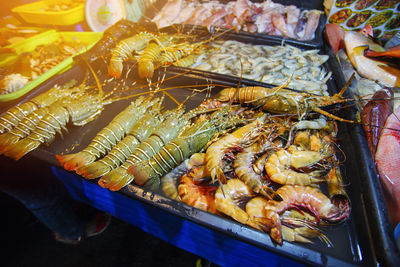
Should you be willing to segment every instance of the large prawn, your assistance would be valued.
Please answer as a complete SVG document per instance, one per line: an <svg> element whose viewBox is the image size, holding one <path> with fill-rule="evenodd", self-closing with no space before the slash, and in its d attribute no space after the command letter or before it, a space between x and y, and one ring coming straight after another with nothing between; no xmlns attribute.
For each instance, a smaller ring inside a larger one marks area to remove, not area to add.
<svg viewBox="0 0 400 267"><path fill-rule="evenodd" d="M302 186L284 185L275 192L281 197L282 201L278 201L270 200L264 209L264 215L266 227L268 227L271 238L281 245L282 243L282 233L281 220L279 214L290 208L304 208L313 214L318 220L322 219L328 222L339 222L345 219L349 216L349 209L343 209L333 204L328 197L323 194L320 190L312 187Z"/></svg>
<svg viewBox="0 0 400 267"><path fill-rule="evenodd" d="M57 158L61 165L67 170L71 171L81 167L94 161L108 152L122 139L139 120L145 113L148 108L159 101L161 99L151 100L146 100L142 97L140 97L134 102L133 102L113 119L106 127L97 134L87 147L78 153L63 155L57 155Z"/></svg>
<svg viewBox="0 0 400 267"><path fill-rule="evenodd" d="M11 131L15 127L28 115L35 111L39 109L50 105L58 100L64 96L68 96L71 92L67 89L72 87L74 82L70 82L63 86L55 86L46 92L35 97L26 102L11 108L4 113L0 118L0 134Z"/></svg>
<svg viewBox="0 0 400 267"><path fill-rule="evenodd" d="M118 44L112 52L110 62L108 68L109 75L113 77L120 78L123 68L123 62L127 60L131 56L133 52L137 52L142 50L146 48L149 42L154 36L152 33L142 32L121 41Z"/></svg>
<svg viewBox="0 0 400 267"><path fill-rule="evenodd" d="M91 179L99 177L105 174L124 163L127 158L133 153L134 149L138 146L151 135L158 125L162 122L163 118L159 113L161 106L161 101L160 101L150 109L150 111L145 114L142 119L138 121L121 141L117 143L105 157L101 159L76 169L76 172L87 179Z"/></svg>
<svg viewBox="0 0 400 267"><path fill-rule="evenodd" d="M249 145L254 142L256 137L259 136L263 128L264 122L266 118L266 115L263 115L252 122L236 130L232 133L226 135L210 145L207 149L206 152L207 170L211 173L211 177L213 180L213 182L216 177L221 183L226 183L226 178L222 170L223 168L223 159L227 150L240 149Z"/></svg>
<svg viewBox="0 0 400 267"><path fill-rule="evenodd" d="M203 117L199 119L192 125L183 131L178 137L171 141L156 154L151 159L137 163L129 168L129 172L134 175L134 181L137 185L142 186L144 185L149 188L157 190L159 186L161 177L194 153L200 152L216 133L227 128L234 126L242 120L234 116L227 116L231 113L228 106L213 114L209 118Z"/></svg>
<svg viewBox="0 0 400 267"><path fill-rule="evenodd" d="M315 217L304 212L300 212L295 210L288 210L282 214L280 218L282 222L281 233L282 231L282 239L291 242L313 243L309 238L319 237L327 243L330 244L330 242L327 238L314 224L316 221ZM269 204L268 200L263 197L255 197L248 201L244 209L251 219L257 226L259 230L267 232L270 230L268 228L265 224L264 209Z"/></svg>
<svg viewBox="0 0 400 267"><path fill-rule="evenodd" d="M347 120L336 116L328 112L321 109L321 107L346 102L351 100L341 97L352 80L352 77L340 91L340 92L332 96L319 96L311 94L295 92L290 90L284 89L290 81L290 79L283 85L273 88L257 87L227 88L220 91L218 98L220 101L234 103L239 103L243 105L249 105L255 107L260 107L266 112L278 114L290 114L297 115L300 121L309 112L313 111L342 122L354 123L354 121Z"/></svg>
<svg viewBox="0 0 400 267"><path fill-rule="evenodd" d="M256 193L261 194L266 197L270 197L271 189L268 187L269 181L262 176L262 170L257 172L255 170L253 167L253 163L255 163L256 156L265 153L266 155L271 154L266 151L274 151L279 147L273 142L276 137L280 135L284 132L286 127L277 125L271 124L269 128L270 129L265 132L269 132L269 136L264 136L250 146L246 147L243 151L238 153L233 163L234 170L239 179L243 181L247 185Z"/></svg>

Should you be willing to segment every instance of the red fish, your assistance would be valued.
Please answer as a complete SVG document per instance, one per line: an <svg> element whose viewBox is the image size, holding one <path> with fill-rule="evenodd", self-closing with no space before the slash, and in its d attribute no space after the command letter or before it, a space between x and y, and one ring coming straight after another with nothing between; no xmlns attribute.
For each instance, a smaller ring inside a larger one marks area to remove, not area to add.
<svg viewBox="0 0 400 267"><path fill-rule="evenodd" d="M389 89L384 90L380 90L375 93L370 101L365 105L361 114L361 120L363 124L363 128L366 136L371 153L374 159L379 139L384 125L386 121L389 116L393 111L393 92Z"/></svg>
<svg viewBox="0 0 400 267"><path fill-rule="evenodd" d="M391 218L394 225L400 221L400 106L389 117L386 122L379 141L376 156L376 161L381 183L384 189L388 207Z"/></svg>

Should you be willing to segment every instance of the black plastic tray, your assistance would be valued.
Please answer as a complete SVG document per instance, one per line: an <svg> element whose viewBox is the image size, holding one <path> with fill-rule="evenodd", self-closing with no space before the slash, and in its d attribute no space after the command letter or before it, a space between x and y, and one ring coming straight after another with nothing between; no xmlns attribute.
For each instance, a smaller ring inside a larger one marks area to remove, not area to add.
<svg viewBox="0 0 400 267"><path fill-rule="evenodd" d="M208 213L167 198L156 192L148 192L134 185L130 185L122 189L119 193L140 200L184 218L228 235L258 247L303 263L320 266L371 266L376 264L373 248L371 247L372 241L367 223L367 215L366 210L370 208L364 204L361 188L361 175L355 166L360 159L355 152L359 149L353 143L346 125L340 123L339 145L347 157L342 167L342 171L345 181L349 185L347 189L352 205L352 211L348 220L342 224L330 227L324 232L334 245L331 249L319 240L314 240L314 244L305 244L285 242L282 246L277 245L272 242L268 234L263 233L229 219ZM42 146L27 156L38 158L55 166L59 166L54 154L74 152L78 151L85 147L97 133L101 129L107 125L112 118L128 104L131 100L124 100L107 106L98 118L82 127L69 127L69 133L62 138L58 136L50 146ZM180 85L192 85L195 89L198 85L209 83L236 86L236 81L228 81L226 77L221 76L219 80L217 75L211 78L202 74L189 73L164 82L160 88L165 88ZM59 83L66 82L72 79L80 79L84 72L83 67L78 65L64 73L55 77ZM168 92L181 101L191 94L190 90L175 89ZM187 103L187 108L193 108L203 100L206 95L198 94ZM49 89L49 85L42 85L35 90L36 94ZM159 70L154 77L162 77L165 73L167 78L173 74ZM174 103L167 99L165 105L169 108L175 107ZM337 90L331 78L329 87L333 90ZM211 93L215 93L221 88L217 86Z"/></svg>
<svg viewBox="0 0 400 267"><path fill-rule="evenodd" d="M209 32L203 27L191 27L184 24L181 28L181 32L189 35L198 36L202 40L210 40L210 38L217 36L216 41L227 40L232 40L248 44L257 45L264 45L277 46L287 44L303 50L307 50L318 49L320 54L328 55L325 51L326 47L315 47L300 41L293 42L291 41L287 41L267 35L262 38L245 34L239 34L232 32L226 32L220 35L221 31ZM189 72L201 76L206 76L215 79L238 83L241 82L248 85L259 86L277 86L270 84L226 74L221 74L213 72L194 69L187 67L177 67L172 65L168 67L168 72L180 73ZM331 94L335 93L336 84L331 81L328 81L328 90ZM168 33L172 33L176 32L176 27L174 26L162 28L161 32ZM327 63L323 63L322 67L329 71L331 70Z"/></svg>
<svg viewBox="0 0 400 267"><path fill-rule="evenodd" d="M311 40L303 41L291 38L287 38L280 36L274 36L265 34L255 33L240 30L237 34L261 40L265 39L268 40L274 40L279 43L287 43L293 45L302 45L310 47L319 48L323 46L323 42L322 33L324 29L327 19L325 14L321 14L319 21L318 27L315 31L315 37ZM298 7L301 11L306 10L315 9L323 11L323 6L322 1L315 1L317 0L309 1L283 0L273 0L273 2L278 3L285 5L294 5ZM158 0L154 6L150 6L146 11L143 20L147 20L154 17L158 12L164 6L167 1L165 0ZM200 29L207 30L205 27L194 25L187 24L181 25L176 24L172 27L177 31L185 31L193 29ZM215 32L222 32L228 30L225 28L220 28L214 27L213 30ZM226 3L234 0L219 0L219 2ZM265 2L262 0L253 0L250 2ZM231 32L234 34L236 34L233 30Z"/></svg>
<svg viewBox="0 0 400 267"><path fill-rule="evenodd" d="M400 262L400 252L398 247L394 238L394 232L389 217L388 211L384 200L382 187L379 181L375 163L371 155L365 135L361 126L357 124L348 125L351 141L354 145L356 154L359 155L359 159L356 163L361 177L360 186L362 190L363 200L367 208L366 212L367 214L370 231L372 237L374 249L376 253L377 261L383 266L398 266ZM344 86L346 82L339 63L337 60L330 60L330 68L333 72L333 76L339 89ZM348 119L356 120L357 109L353 108L347 114ZM332 50L325 43L325 49L331 58L336 58ZM349 89L345 95L347 98L354 99L353 93Z"/></svg>

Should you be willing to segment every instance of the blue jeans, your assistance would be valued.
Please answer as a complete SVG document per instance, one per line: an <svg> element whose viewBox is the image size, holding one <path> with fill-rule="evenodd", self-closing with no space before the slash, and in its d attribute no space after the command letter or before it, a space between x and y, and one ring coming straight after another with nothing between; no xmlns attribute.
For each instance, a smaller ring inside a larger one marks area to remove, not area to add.
<svg viewBox="0 0 400 267"><path fill-rule="evenodd" d="M51 230L69 239L73 239L84 235L86 223L84 219L79 217L74 209L75 202L69 195L63 184L51 173L50 166L40 161L33 158L24 158L16 162L4 157L0 156L0 190L18 200L28 209L46 226Z"/></svg>

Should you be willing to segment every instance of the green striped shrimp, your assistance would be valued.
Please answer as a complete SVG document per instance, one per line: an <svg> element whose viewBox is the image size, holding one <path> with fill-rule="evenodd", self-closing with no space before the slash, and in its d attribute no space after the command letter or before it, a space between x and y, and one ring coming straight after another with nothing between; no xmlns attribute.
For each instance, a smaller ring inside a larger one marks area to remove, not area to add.
<svg viewBox="0 0 400 267"><path fill-rule="evenodd" d="M104 175L119 166L126 161L133 152L136 147L147 138L151 135L158 125L162 122L163 118L159 113L160 105L156 106L153 106L151 112L145 114L144 116L118 144L103 158L77 169L76 172L82 176L88 179L92 179L97 178Z"/></svg>
<svg viewBox="0 0 400 267"><path fill-rule="evenodd" d="M17 160L38 147L41 143L49 143L54 139L56 134L65 128L65 127L69 121L74 125L79 126L83 125L96 118L102 111L105 102L99 102L97 98L83 92L79 92L67 98L64 98L57 102L57 105L52 105L48 108L48 112L40 121L30 135L22 139L16 143L10 145L5 148L6 152L4 154L9 157L13 158Z"/></svg>
<svg viewBox="0 0 400 267"><path fill-rule="evenodd" d="M49 111L49 107L43 107L34 111L29 114L24 118L11 130L0 135L0 154L3 154L6 150L8 148L12 145L16 143L21 139L27 137L36 127L36 126L40 121ZM55 102L56 106L59 103Z"/></svg>
<svg viewBox="0 0 400 267"><path fill-rule="evenodd" d="M139 120L145 113L148 108L153 105L162 100L160 99L151 100L140 97L132 103L115 117L105 128L98 133L86 148L79 152L73 154L61 155L56 155L59 162L65 169L71 171L81 167L94 161L109 152L130 130Z"/></svg>
<svg viewBox="0 0 400 267"><path fill-rule="evenodd" d="M154 36L152 33L142 32L119 42L118 44L112 52L110 62L108 68L108 72L110 76L118 78L120 77L123 69L123 62L127 60L131 56L133 52L137 52L145 49L149 42Z"/></svg>
<svg viewBox="0 0 400 267"><path fill-rule="evenodd" d="M220 131L233 126L241 120L231 116L227 116L229 113L229 108L228 106L208 117L202 117L181 133L178 137L171 141L149 160L142 161L133 165L128 169L129 173L133 174L135 185L144 186L148 189L153 190L158 190L160 183L160 178L193 154L201 151L216 133Z"/></svg>
<svg viewBox="0 0 400 267"><path fill-rule="evenodd" d="M173 40L174 36L169 36L163 35L165 36L156 37L152 39L142 53L138 61L138 73L140 78L152 78L154 71L157 67L155 65L159 64L161 54L165 47L169 46Z"/></svg>
<svg viewBox="0 0 400 267"><path fill-rule="evenodd" d="M4 113L0 118L0 134L10 131L24 118L29 114L38 109L42 107L48 106L57 101L61 97L72 93L67 89L73 86L77 81L73 81L61 87L57 86L57 85L52 88L44 93L37 96L26 102L11 108Z"/></svg>
<svg viewBox="0 0 400 267"><path fill-rule="evenodd" d="M111 190L118 190L132 181L133 177L126 171L129 167L138 162L149 158L156 153L166 144L171 140L177 136L184 126L188 124L189 120L193 115L190 113L183 115L183 107L178 107L177 109L169 111L166 115L166 118L151 135L151 136L139 145L125 162L120 166L101 177L98 184L105 188L109 188Z"/></svg>

